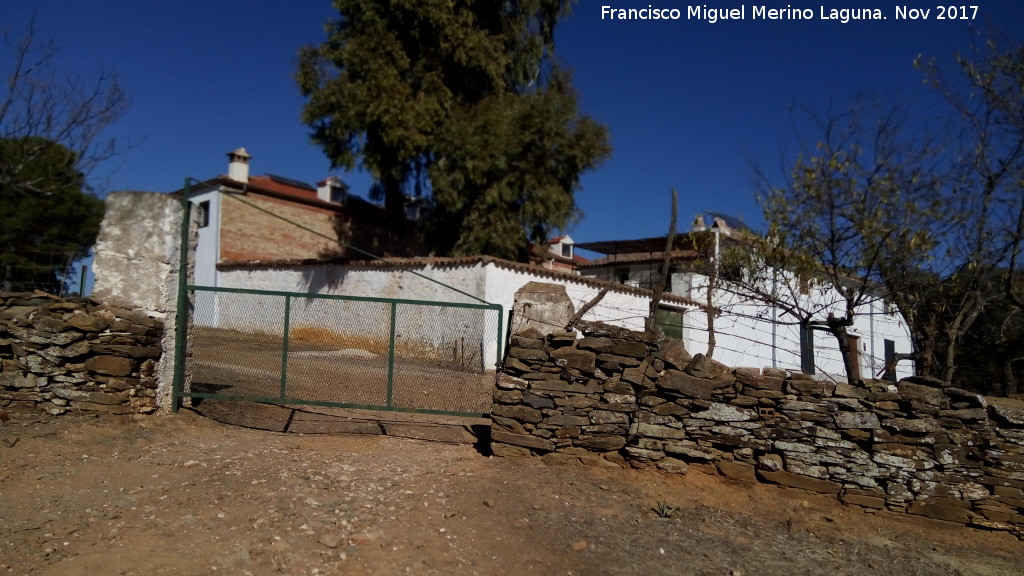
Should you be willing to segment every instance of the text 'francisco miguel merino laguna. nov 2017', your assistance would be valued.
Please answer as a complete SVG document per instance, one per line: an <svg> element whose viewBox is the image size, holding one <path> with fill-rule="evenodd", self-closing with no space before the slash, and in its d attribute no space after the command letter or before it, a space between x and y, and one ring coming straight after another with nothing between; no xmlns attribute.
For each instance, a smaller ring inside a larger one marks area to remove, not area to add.
<svg viewBox="0 0 1024 576"><path fill-rule="evenodd" d="M692 20L710 23L745 20L784 21L805 20L824 20L842 23L865 20L906 20L910 21L933 20L974 20L978 17L979 5L938 5L930 7L899 5L883 8L835 8L823 6L812 7L795 7L787 5L784 9L762 5L741 5L731 8L691 5L678 8L667 8L650 5L644 8L619 8L609 5L602 5L601 10L601 20Z"/></svg>

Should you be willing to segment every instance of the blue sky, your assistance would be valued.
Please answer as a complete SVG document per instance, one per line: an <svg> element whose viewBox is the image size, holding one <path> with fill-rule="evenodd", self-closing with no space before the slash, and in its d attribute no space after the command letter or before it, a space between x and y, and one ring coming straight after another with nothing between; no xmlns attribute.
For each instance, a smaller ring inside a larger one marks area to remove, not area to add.
<svg viewBox="0 0 1024 576"><path fill-rule="evenodd" d="M976 21L937 20L937 5L916 0L884 1L833 0L810 4L767 2L767 6L810 8L815 18L807 21L752 21L753 2L622 1L617 3L582 0L556 32L558 56L572 70L583 110L609 127L614 153L604 165L585 176L576 200L586 216L568 232L579 242L664 235L669 221L670 187L678 188L680 229L687 227L695 213L706 210L733 214L756 226L762 221L754 196L753 165L764 165L771 175L795 150L792 108L850 104L857 95L908 100L925 116L936 101L911 63L918 54L949 62L953 54L970 46L969 24L983 30L991 22L1019 43L1024 25L1024 4L1011 0L972 0L979 6ZM187 176L203 179L227 172L226 152L243 145L252 155L253 173L273 173L313 182L332 173L322 152L308 141L308 129L298 120L303 102L291 78L298 48L322 40L324 22L335 14L328 1L224 3L189 0L167 2L31 0L6 5L3 26L22 31L34 12L41 34L53 37L62 48L57 64L62 70L88 76L102 65L117 72L134 101L126 117L117 124L112 135L135 145L93 175L101 190L175 190ZM747 7L745 21L612 21L600 18L602 4L622 8L686 8L691 5L726 8ZM828 8L879 8L887 20L839 22L818 19L822 3ZM928 20L896 20L895 6L932 9ZM365 174L340 173L356 193L365 194L371 182Z"/></svg>

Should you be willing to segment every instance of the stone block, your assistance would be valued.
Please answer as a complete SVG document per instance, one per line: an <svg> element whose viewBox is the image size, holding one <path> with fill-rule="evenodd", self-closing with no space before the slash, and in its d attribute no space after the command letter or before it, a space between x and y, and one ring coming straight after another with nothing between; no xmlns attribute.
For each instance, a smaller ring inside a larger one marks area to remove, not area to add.
<svg viewBox="0 0 1024 576"><path fill-rule="evenodd" d="M831 397L835 390L835 384L825 381L798 379L792 379L786 382L786 388L789 393L801 396L809 396L821 398L826 397Z"/></svg>
<svg viewBox="0 0 1024 576"><path fill-rule="evenodd" d="M492 396L494 401L503 404L519 404L523 399L523 393L518 390L510 390L494 389Z"/></svg>
<svg viewBox="0 0 1024 576"><path fill-rule="evenodd" d="M837 412L834 417L836 427L842 429L876 429L880 427L879 419L873 412Z"/></svg>
<svg viewBox="0 0 1024 576"><path fill-rule="evenodd" d="M538 349L515 347L511 347L509 351L510 356L525 361L535 361L543 362L548 360L549 356L547 352L542 349L538 350Z"/></svg>
<svg viewBox="0 0 1024 576"><path fill-rule="evenodd" d="M758 475L768 482L817 493L821 493L834 495L838 495L842 487L841 484L834 482L799 475L783 470L775 471L759 470Z"/></svg>
<svg viewBox="0 0 1024 576"><path fill-rule="evenodd" d="M737 422L755 420L758 418L757 413L750 409L740 408L727 404L713 402L707 410L691 414L692 418L711 420L719 422Z"/></svg>
<svg viewBox="0 0 1024 576"><path fill-rule="evenodd" d="M582 426L590 424L589 418L585 416L577 416L571 415L559 414L542 419L541 424L554 427L563 427Z"/></svg>
<svg viewBox="0 0 1024 576"><path fill-rule="evenodd" d="M22 374L21 372L6 370L0 373L0 387L8 387L21 389L38 387L46 385L46 378L29 374Z"/></svg>
<svg viewBox="0 0 1024 576"><path fill-rule="evenodd" d="M90 347L94 353L105 354L134 358L159 358L161 354L160 348L155 346L121 345L110 345L94 344Z"/></svg>
<svg viewBox="0 0 1024 576"><path fill-rule="evenodd" d="M134 360L118 356L102 355L89 358L85 362L85 367L92 372L113 376L128 376L134 369L136 364Z"/></svg>
<svg viewBox="0 0 1024 576"><path fill-rule="evenodd" d="M551 351L551 357L555 359L564 361L566 368L574 369L587 374L594 374L596 367L596 355L593 351L582 350L575 348L567 347L558 349Z"/></svg>
<svg viewBox="0 0 1024 576"><path fill-rule="evenodd" d="M57 397L78 402L88 402L93 404L108 405L114 405L121 404L127 401L128 397L126 393L121 393L117 394L93 391L86 391L70 389L54 388L52 393Z"/></svg>
<svg viewBox="0 0 1024 576"><path fill-rule="evenodd" d="M628 455L632 458L648 460L659 460L665 457L665 453L660 451L653 450L649 450L633 446L626 446L624 449Z"/></svg>
<svg viewBox="0 0 1024 576"><path fill-rule="evenodd" d="M523 457L532 456L533 452L528 448L513 445L491 442L491 451L494 456L503 457Z"/></svg>
<svg viewBox="0 0 1024 576"><path fill-rule="evenodd" d="M553 451L556 447L551 441L532 435L525 435L512 433L499 428L491 428L491 441L494 442L543 451Z"/></svg>
<svg viewBox="0 0 1024 576"><path fill-rule="evenodd" d="M491 423L492 427L496 426L513 433L520 434L527 434L529 433L521 423L513 419L494 415L492 414L491 418L492 422Z"/></svg>
<svg viewBox="0 0 1024 576"><path fill-rule="evenodd" d="M619 450L625 446L626 442L625 437L612 435L599 435L595 436L580 436L574 443L576 446L585 448L594 451L606 452Z"/></svg>
<svg viewBox="0 0 1024 576"><path fill-rule="evenodd" d="M965 524L970 520L970 514L968 509L954 505L949 505L950 501L939 502L934 499L912 501L907 510L909 513L934 519L960 523Z"/></svg>
<svg viewBox="0 0 1024 576"><path fill-rule="evenodd" d="M653 424L638 423L634 425L634 432L642 437L666 439L682 439L687 437L687 432L684 430L661 425Z"/></svg>
<svg viewBox="0 0 1024 576"><path fill-rule="evenodd" d="M1024 402L1018 400L1006 399L991 399L989 410L995 417L999 423L1013 427L1024 427Z"/></svg>
<svg viewBox="0 0 1024 576"><path fill-rule="evenodd" d="M685 368L692 358L681 341L669 338L664 341L661 345L658 355L669 367L681 370Z"/></svg>
<svg viewBox="0 0 1024 576"><path fill-rule="evenodd" d="M541 458L544 464L554 466L566 466L581 465L581 458L579 455L569 454L558 452L550 452L543 455Z"/></svg>
<svg viewBox="0 0 1024 576"><path fill-rule="evenodd" d="M37 331L45 333L54 334L66 331L70 328L66 323L59 319L48 315L42 314L44 315L37 315L31 319L31 324Z"/></svg>
<svg viewBox="0 0 1024 576"><path fill-rule="evenodd" d="M529 392L524 392L521 396L522 401L531 407L536 409L555 408L555 402L553 399L545 397Z"/></svg>
<svg viewBox="0 0 1024 576"><path fill-rule="evenodd" d="M729 371L726 366L712 359L707 358L705 355L698 353L692 357L684 371L694 377L713 379L717 377L725 372Z"/></svg>
<svg viewBox="0 0 1024 576"><path fill-rule="evenodd" d="M758 469L761 470L773 472L782 470L784 466L784 462L782 456L777 454L765 454L758 457Z"/></svg>
<svg viewBox="0 0 1024 576"><path fill-rule="evenodd" d="M546 341L542 338L532 338L520 334L512 337L511 340L511 346L515 347L533 349L544 350L546 346Z"/></svg>
<svg viewBox="0 0 1024 576"><path fill-rule="evenodd" d="M132 411L131 407L124 403L114 404L102 404L85 401L75 400L70 403L70 408L81 411L96 412L118 415L130 414Z"/></svg>
<svg viewBox="0 0 1024 576"><path fill-rule="evenodd" d="M85 314L74 314L66 319L66 323L73 328L86 332L101 332L107 329L110 325L110 320L106 318L98 316Z"/></svg>
<svg viewBox="0 0 1024 576"><path fill-rule="evenodd" d="M538 282L528 282L515 293L512 318L516 320L518 334L524 334L525 329L532 329L534 334L547 335L555 331L562 331L576 312L564 286L550 283Z"/></svg>
<svg viewBox="0 0 1024 576"><path fill-rule="evenodd" d="M915 401L935 406L942 407L947 404L947 398L942 389L926 385L914 383L907 380L903 380L896 385L899 394L904 400Z"/></svg>
<svg viewBox="0 0 1024 576"><path fill-rule="evenodd" d="M949 410L940 410L938 413L939 417L946 418L952 418L966 422L977 422L989 420L987 411L982 408L969 408L971 409Z"/></svg>
<svg viewBox="0 0 1024 576"><path fill-rule="evenodd" d="M937 431L941 429L940 425L933 419L917 419L889 418L881 421L882 427L900 433L913 433L924 434Z"/></svg>
<svg viewBox="0 0 1024 576"><path fill-rule="evenodd" d="M686 474L690 466L684 461L669 457L665 457L657 461L657 468L669 473L680 474Z"/></svg>
<svg viewBox="0 0 1024 576"><path fill-rule="evenodd" d="M728 478L742 482L753 483L757 482L754 466L745 462L721 460L715 463L720 474Z"/></svg>
<svg viewBox="0 0 1024 576"><path fill-rule="evenodd" d="M654 406L650 411L659 415L688 415L690 411L675 403L667 402Z"/></svg>
<svg viewBox="0 0 1024 576"><path fill-rule="evenodd" d="M634 394L634 389L630 384L617 379L607 379L603 385L603 391L618 394Z"/></svg>
<svg viewBox="0 0 1024 576"><path fill-rule="evenodd" d="M590 422L594 424L629 424L629 418L627 414L621 412L602 410L595 410L590 413Z"/></svg>
<svg viewBox="0 0 1024 576"><path fill-rule="evenodd" d="M658 388L674 391L689 397L701 399L711 399L714 388L714 382L711 380L692 376L684 372L676 370L666 370L665 374L657 380L656 385Z"/></svg>
<svg viewBox="0 0 1024 576"><path fill-rule="evenodd" d="M627 356L617 356L614 354L609 354L601 353L597 355L597 362L603 366L607 365L614 366L618 372L623 368L635 367L640 365L640 360L636 358L630 358Z"/></svg>
<svg viewBox="0 0 1024 576"><path fill-rule="evenodd" d="M622 340L612 340L610 345L600 351L610 354L640 359L646 358L648 354L648 349L646 345L641 342L637 342Z"/></svg>
<svg viewBox="0 0 1024 576"><path fill-rule="evenodd" d="M837 383L835 386L834 396L843 398L864 399L868 397L869 391L865 388L855 386L845 383Z"/></svg>
<svg viewBox="0 0 1024 576"><path fill-rule="evenodd" d="M518 359L510 356L505 360L504 365L505 370L510 369L514 370L519 373L528 372L532 371L532 368L525 363Z"/></svg>
<svg viewBox="0 0 1024 576"><path fill-rule="evenodd" d="M842 501L846 504L859 506L879 510L885 509L885 500L883 497L866 495L852 494L846 494L842 495Z"/></svg>
<svg viewBox="0 0 1024 576"><path fill-rule="evenodd" d="M513 419L522 422L534 424L539 423L543 420L543 416L540 411L529 407L520 405L516 406L497 405L492 407L492 413L495 415Z"/></svg>

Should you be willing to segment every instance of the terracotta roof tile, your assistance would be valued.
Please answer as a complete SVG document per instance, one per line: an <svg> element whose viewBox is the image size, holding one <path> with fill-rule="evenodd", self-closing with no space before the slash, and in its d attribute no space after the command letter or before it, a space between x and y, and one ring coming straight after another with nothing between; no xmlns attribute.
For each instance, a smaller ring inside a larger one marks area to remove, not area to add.
<svg viewBox="0 0 1024 576"><path fill-rule="evenodd" d="M581 276L568 272L486 256L471 256L469 257L429 257L395 258L376 260L326 260L322 259L249 261L223 261L217 264L218 269L258 268L262 269L288 267L311 266L334 263L364 268L412 268L428 266L436 268L454 268L492 264L499 268L530 273L538 276L586 285L600 289L606 288L611 291L645 297L653 296L653 291L606 280ZM704 309L705 305L691 299L672 294L663 294L662 298L663 302Z"/></svg>
<svg viewBox="0 0 1024 576"><path fill-rule="evenodd" d="M648 262L664 262L664 252L640 252L638 253L624 253L607 256L578 264L580 267L594 267L618 264L624 264ZM678 250L670 253L671 258L679 260L688 260L700 257L700 252L693 250Z"/></svg>

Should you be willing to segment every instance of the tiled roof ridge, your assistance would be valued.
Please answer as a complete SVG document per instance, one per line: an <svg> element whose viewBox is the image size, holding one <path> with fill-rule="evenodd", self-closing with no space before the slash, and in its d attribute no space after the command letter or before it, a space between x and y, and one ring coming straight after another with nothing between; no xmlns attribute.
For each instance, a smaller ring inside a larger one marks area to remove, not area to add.
<svg viewBox="0 0 1024 576"><path fill-rule="evenodd" d="M607 288L612 291L640 296L653 296L652 290L627 285L600 279L587 277L489 256L465 256L463 257L430 257L392 258L376 260L320 259L294 259L238 261L222 261L216 266L221 269L233 269L250 267L265 268L306 266L322 264L337 264L358 267L381 267L394 268L424 266L430 266L442 268L492 264L502 269L526 272L544 277L563 280L598 288ZM665 292L662 296L662 301L686 305L704 309L705 305L689 298Z"/></svg>

